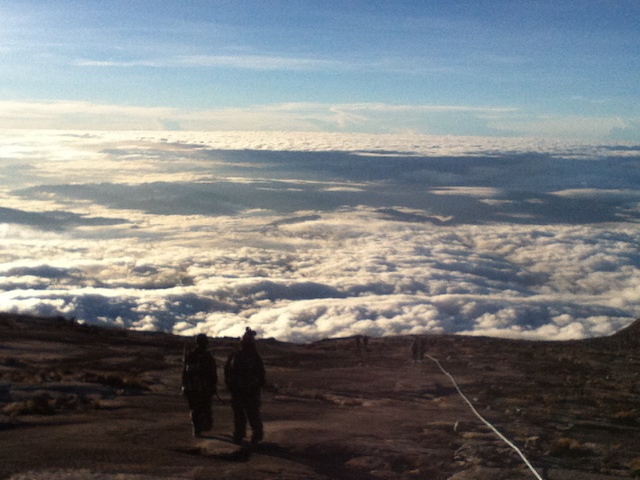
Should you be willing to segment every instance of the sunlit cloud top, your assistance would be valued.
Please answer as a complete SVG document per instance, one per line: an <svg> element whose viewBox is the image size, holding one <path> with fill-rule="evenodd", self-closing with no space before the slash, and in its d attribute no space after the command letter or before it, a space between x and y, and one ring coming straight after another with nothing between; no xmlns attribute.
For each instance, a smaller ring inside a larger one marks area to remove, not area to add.
<svg viewBox="0 0 640 480"><path fill-rule="evenodd" d="M170 132L6 131L0 133L0 310L43 315L61 315L96 324L183 334L240 335L249 324L263 336L300 342L338 336L452 333L552 340L609 335L640 317L640 190L640 145L513 138L339 133L240 132Z"/></svg>

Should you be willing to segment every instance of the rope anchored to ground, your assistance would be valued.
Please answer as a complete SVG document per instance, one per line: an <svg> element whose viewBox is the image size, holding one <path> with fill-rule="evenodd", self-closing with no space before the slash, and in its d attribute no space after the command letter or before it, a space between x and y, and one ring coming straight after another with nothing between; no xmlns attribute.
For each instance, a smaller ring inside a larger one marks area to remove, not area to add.
<svg viewBox="0 0 640 480"><path fill-rule="evenodd" d="M439 368L451 381L459 394L468 405L474 414L503 441L513 449L521 458L529 469L538 480L544 480L542 476L538 473L520 449L509 440L479 413L468 398L464 394L459 387L453 376L445 370L437 359L429 355L425 355L436 364Z"/></svg>

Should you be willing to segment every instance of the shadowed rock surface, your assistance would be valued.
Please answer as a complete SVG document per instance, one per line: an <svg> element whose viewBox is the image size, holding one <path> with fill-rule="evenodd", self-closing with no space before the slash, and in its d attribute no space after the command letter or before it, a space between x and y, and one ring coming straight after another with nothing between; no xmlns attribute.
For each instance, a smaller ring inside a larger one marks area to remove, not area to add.
<svg viewBox="0 0 640 480"><path fill-rule="evenodd" d="M206 438L192 438L186 402L179 394L183 346L188 339L166 334L117 330L79 325L69 320L0 315L0 479L57 479L144 480L154 478L185 479L418 479L451 480L536 478L519 455L483 423L469 408L451 381L431 358L411 362L411 337L371 338L367 349L358 346L353 338L328 340L302 345L260 339L257 346L265 361L269 385L262 398L266 440L256 448L231 444L232 417L227 389L219 385L220 397L228 403L214 403L215 427ZM597 480L640 477L640 320L609 338L564 342L532 342L447 335L427 337L426 352L448 371L478 412L521 450L542 478L553 480ZM237 339L212 339L212 348L220 369Z"/></svg>

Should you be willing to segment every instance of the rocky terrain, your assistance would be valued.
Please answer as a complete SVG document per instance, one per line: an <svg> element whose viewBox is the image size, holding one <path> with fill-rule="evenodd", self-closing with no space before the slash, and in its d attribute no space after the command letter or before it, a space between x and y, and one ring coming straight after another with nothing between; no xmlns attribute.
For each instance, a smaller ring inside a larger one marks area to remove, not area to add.
<svg viewBox="0 0 640 480"><path fill-rule="evenodd" d="M70 320L0 315L0 479L56 479L143 480L155 478L178 479L426 479L441 480L498 479L595 480L640 477L640 320L612 337L570 342L532 342L447 335L426 337L426 357L421 361L411 361L411 337L373 338L366 349L352 338L327 340L301 346L262 338L257 344L267 366L268 384L263 400L265 441L256 447L232 445L229 440L232 422L228 391L221 385L214 409L216 427L204 438L192 438L186 402L179 392L183 348L187 339L166 334L116 330L80 325ZM237 339L212 339L212 347L220 370ZM495 427L513 447L481 420Z"/></svg>

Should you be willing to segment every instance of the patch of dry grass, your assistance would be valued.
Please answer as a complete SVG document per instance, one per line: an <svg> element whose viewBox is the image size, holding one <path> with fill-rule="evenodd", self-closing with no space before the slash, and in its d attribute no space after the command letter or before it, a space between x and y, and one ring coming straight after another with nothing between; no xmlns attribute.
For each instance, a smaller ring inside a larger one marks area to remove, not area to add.
<svg viewBox="0 0 640 480"><path fill-rule="evenodd" d="M94 383L107 386L124 393L132 391L149 391L150 389L147 381L135 375L122 374L118 373L112 373L106 374L91 372L83 372L79 377L80 381L88 383Z"/></svg>
<svg viewBox="0 0 640 480"><path fill-rule="evenodd" d="M60 394L55 396L47 392L41 392L35 394L29 398L23 400L11 402L6 405L2 408L2 413L10 417L26 415L53 415L62 411L70 411L87 408L97 408L99 405L97 401L78 394Z"/></svg>
<svg viewBox="0 0 640 480"><path fill-rule="evenodd" d="M640 457L635 457L637 458L632 459L627 465L633 478L640 478Z"/></svg>
<svg viewBox="0 0 640 480"><path fill-rule="evenodd" d="M554 457L586 457L594 455L594 446L589 444L583 443L575 439L566 437L562 437L553 442L550 449L549 454Z"/></svg>
<svg viewBox="0 0 640 480"><path fill-rule="evenodd" d="M611 417L611 419L614 423L631 426L635 426L639 424L639 419L640 420L638 411L634 409L629 410L624 410L614 413Z"/></svg>

